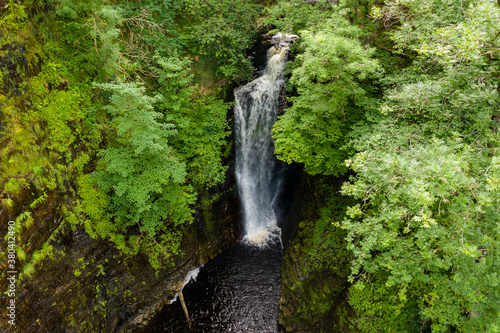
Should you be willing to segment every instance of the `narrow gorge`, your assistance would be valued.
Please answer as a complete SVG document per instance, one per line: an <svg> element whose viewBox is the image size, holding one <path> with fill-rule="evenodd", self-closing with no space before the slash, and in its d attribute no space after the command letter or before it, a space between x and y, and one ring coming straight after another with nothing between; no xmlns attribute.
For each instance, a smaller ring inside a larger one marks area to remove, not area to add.
<svg viewBox="0 0 500 333"><path fill-rule="evenodd" d="M0 309L0 331L8 333L152 332L261 333L498 332L500 327L500 228L500 51L500 4L491 0L162 0L50 0L0 0Z"/></svg>

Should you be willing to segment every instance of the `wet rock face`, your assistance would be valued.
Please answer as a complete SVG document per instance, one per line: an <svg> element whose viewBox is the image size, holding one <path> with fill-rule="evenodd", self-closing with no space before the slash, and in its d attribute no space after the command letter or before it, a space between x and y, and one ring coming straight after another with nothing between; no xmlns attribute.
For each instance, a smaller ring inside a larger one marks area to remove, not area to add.
<svg viewBox="0 0 500 333"><path fill-rule="evenodd" d="M0 83L0 93L7 95L21 96L26 91L26 87L22 87L22 83L24 82L24 76L32 76L37 74L41 69L39 55L36 53L29 55L27 49L22 44L9 44L0 49L0 69L3 69L4 74ZM31 61L29 61L27 57L31 57ZM1 3L0 8L2 8Z"/></svg>
<svg viewBox="0 0 500 333"><path fill-rule="evenodd" d="M349 255L345 249L332 251L330 261L334 263L326 267L312 264L309 250L315 236L315 224L319 216L319 211L325 203L326 193L321 192L321 179L303 174L299 192L292 206L290 217L287 221L288 228L283 231L289 237L296 235L291 242L285 242L286 249L281 269L281 285L282 289L278 319L280 332L293 332L297 333L316 332L346 333L357 332L355 325L355 315L348 303L348 285L347 278L350 268L348 264ZM332 184L332 179L326 181Z"/></svg>
<svg viewBox="0 0 500 333"><path fill-rule="evenodd" d="M279 317L278 317L280 332L310 333L315 332L336 333L340 332L347 333L358 332L354 324L354 313L348 304L347 299L348 284L342 272L334 272L327 270L317 270L308 266L307 262L309 259L307 250L309 239L314 233L311 222L301 222L298 235L286 251L282 266L282 292L280 302Z"/></svg>
<svg viewBox="0 0 500 333"><path fill-rule="evenodd" d="M54 195L40 211L32 227L21 234L25 241L30 240L32 245L27 253L27 261L47 240L53 247L52 255L46 257L36 269L30 281L24 281L16 294L16 325L14 330L4 319L5 313L0 313L0 332L49 332L53 333L88 332L131 332L139 330L174 296L173 285L185 277L186 272L213 258L224 250L233 246L240 236L239 224L240 210L235 191L230 190L233 185L229 181L218 189L224 193L217 201L207 208L208 212L201 210L196 214L195 222L188 227L184 234L185 238L182 248L184 255L175 257L175 268L166 267L155 272L145 255L125 255L117 250L114 245L101 239L91 239L81 226L74 230L68 225L61 226L54 234L62 219L59 213L62 199ZM0 297L0 307L5 309L9 300L3 293ZM2 229L11 214L3 214L1 219ZM1 249L5 248L3 237L0 241ZM5 285L5 277L0 282ZM25 263L20 261L19 268ZM1 274L5 267L0 267Z"/></svg>

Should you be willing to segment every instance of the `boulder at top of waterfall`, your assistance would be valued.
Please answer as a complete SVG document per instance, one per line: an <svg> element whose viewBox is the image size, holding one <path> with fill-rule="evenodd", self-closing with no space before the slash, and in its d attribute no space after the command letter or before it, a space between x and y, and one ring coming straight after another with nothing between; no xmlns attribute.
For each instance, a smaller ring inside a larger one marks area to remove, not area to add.
<svg viewBox="0 0 500 333"><path fill-rule="evenodd" d="M271 39L271 43L275 45L276 47L280 48L289 47L289 46L294 40L299 38L299 36L294 34L287 34L283 35L282 33L278 33L278 34L273 36Z"/></svg>

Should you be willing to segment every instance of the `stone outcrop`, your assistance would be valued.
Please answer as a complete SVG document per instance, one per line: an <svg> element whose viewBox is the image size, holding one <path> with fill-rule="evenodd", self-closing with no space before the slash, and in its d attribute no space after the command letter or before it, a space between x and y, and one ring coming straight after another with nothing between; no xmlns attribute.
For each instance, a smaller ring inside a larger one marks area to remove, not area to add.
<svg viewBox="0 0 500 333"><path fill-rule="evenodd" d="M64 198L52 193L34 217L35 221L31 227L22 230L18 246L26 248L26 260L19 260L19 268L31 259L35 251L41 249L45 243L52 245L52 252L36 266L31 279L25 278L16 292L16 327L7 324L4 310L0 315L0 332L49 332L53 333L88 332L132 332L141 329L175 295L174 286L178 281L182 281L188 271L213 258L223 251L233 246L240 236L239 223L240 208L234 188L234 177L230 175L227 182L216 191L220 197L214 204L198 212L194 222L185 230L182 248L183 255L176 256L174 268L167 266L155 272L145 255L126 255L116 249L114 244L101 239L93 239L80 227L73 228L68 224L61 225ZM24 198L16 198L20 205L9 212L3 210L0 220L0 234L5 235L8 220L24 209L22 202L31 202L31 194L26 193ZM5 309L9 300L3 293L0 297L0 308ZM0 285L6 286L5 275L1 273L6 269L5 265L0 268ZM1 249L7 248L3 236L0 242ZM205 193L208 197L217 193Z"/></svg>
<svg viewBox="0 0 500 333"><path fill-rule="evenodd" d="M271 37L271 44L275 45L276 48L286 48L288 49L291 43L295 40L299 38L299 36L294 34L287 34L283 35L282 33L279 33Z"/></svg>
<svg viewBox="0 0 500 333"><path fill-rule="evenodd" d="M331 250L329 261L334 264L325 267L312 264L309 250L315 236L315 224L319 216L319 211L323 206L328 195L322 192L322 182L332 183L336 181L331 179L321 179L303 174L301 181L301 188L292 206L290 216L287 222L287 227L283 231L290 237L297 234L290 243L285 242L286 249L281 269L282 277L281 284L282 288L278 321L280 332L309 333L317 332L334 333L340 332L349 333L357 332L355 324L355 315L347 301L349 284L347 280L350 267L348 263L349 255L343 246ZM339 245L345 236L339 229Z"/></svg>

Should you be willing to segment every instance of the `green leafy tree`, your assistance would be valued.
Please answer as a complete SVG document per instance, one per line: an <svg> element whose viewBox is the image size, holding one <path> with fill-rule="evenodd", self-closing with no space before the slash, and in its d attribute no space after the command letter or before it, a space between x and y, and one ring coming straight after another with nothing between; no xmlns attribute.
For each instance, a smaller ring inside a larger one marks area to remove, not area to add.
<svg viewBox="0 0 500 333"><path fill-rule="evenodd" d="M263 22L268 25L276 28L274 32L291 33L298 33L303 30L320 29L332 15L332 13L338 7L327 1L319 1L314 5L302 0L294 0L290 1L280 1L274 6L269 7L264 10L265 15L263 18ZM292 46L296 43L301 43L298 39Z"/></svg>
<svg viewBox="0 0 500 333"><path fill-rule="evenodd" d="M499 329L498 272L495 263L499 254L498 214L498 194L494 192L498 159L498 124L495 120L499 104L497 84L498 61L490 50L499 27L497 6L487 1L464 2L447 5L439 1L421 1L409 2L387 1L383 7L373 10L371 15L384 21L385 25L399 27L388 32L396 50L412 60L410 66L381 80L386 95L378 110L371 109L368 118L370 123L359 124L351 133L351 143L359 152L348 164L356 173L352 183L344 185L343 193L359 199L361 203L350 208L342 227L349 232L348 243L354 255L351 280L354 284L351 289L350 302L358 314L360 326L367 332L391 331L476 332L494 332Z"/></svg>
<svg viewBox="0 0 500 333"><path fill-rule="evenodd" d="M186 172L185 165L177 159L172 148L168 145L168 138L176 132L172 124L159 123L160 114L154 111L153 105L162 99L159 95L152 97L145 95L145 89L140 83L134 82L120 83L96 84L97 88L112 92L109 104L104 108L112 117L111 123L112 127L109 146L100 153L101 160L94 176L100 189L109 195L110 201L108 209L111 215L110 220L123 235L127 229L139 227L139 231L148 234L149 238L156 242L166 257L176 253L182 236L176 227L191 221L191 210L189 206L193 200L190 187L185 185ZM166 237L171 244L162 244L154 239L156 232L160 233L160 239ZM120 236L116 241L121 241Z"/></svg>
<svg viewBox="0 0 500 333"><path fill-rule="evenodd" d="M250 60L245 55L246 51L252 44L255 38L256 26L255 22L258 13L257 7L252 1L246 0L229 1L197 0L189 0L184 2L186 18L191 21L185 28L184 39L189 48L195 53L203 56L206 67L215 73L216 77L225 81L225 83L242 81L251 77L253 67Z"/></svg>
<svg viewBox="0 0 500 333"><path fill-rule="evenodd" d="M191 72L192 61L187 58L182 58L175 55L167 58L158 57L156 60L160 68L155 69L158 76L158 91L163 95L163 99L158 105L159 110L165 115L165 121L174 124L177 132L170 137L171 146L175 147L177 155L187 164L188 180L199 192L206 186L210 187L222 181L227 167L222 166L222 148L226 143L225 139L228 135L227 114L230 105L211 96L205 96L199 92L199 86L193 84L194 76Z"/></svg>
<svg viewBox="0 0 500 333"><path fill-rule="evenodd" d="M378 1L370 14L376 24L364 24L363 33L347 23L328 24L338 16L324 20L328 15L309 16L315 9L307 10L307 5L284 0L270 13L281 29L307 29L297 50L304 52L297 57L290 81L299 95L293 98L294 104L275 125L276 149L280 159L304 163L307 173L336 174L350 168L354 174L349 182L344 184L342 194L358 200L359 204L349 204L345 220L336 216L323 218L316 222L317 235L309 250L313 258L323 258L322 267L326 268L338 261L335 238L347 231L347 250L352 251L349 301L358 316L358 327L365 332L494 332L499 330L498 279L497 259L499 246L497 178L499 115L497 39L500 26L498 5L492 1L423 1ZM343 44L354 50L362 37L385 49L359 58L337 51ZM375 100L364 79L377 76L362 60L380 58L387 74L374 82L381 98ZM340 16L358 22L352 9ZM324 10L335 12L353 1L346 1L337 8ZM349 63L357 64L357 72L350 71ZM329 202L323 211L334 210L334 205ZM371 31L379 21L379 31Z"/></svg>
<svg viewBox="0 0 500 333"><path fill-rule="evenodd" d="M366 92L363 82L378 75L380 68L376 60L371 59L374 50L363 45L358 41L362 31L352 25L338 12L334 18L330 20L316 32L303 31L300 36L303 41L304 53L297 56L296 65L289 82L297 89L298 96L290 98L293 104L276 123L273 130L277 157L283 161L304 163L306 172L313 174L337 175L347 171L343 162L347 155L342 149L344 138L348 132L351 124L362 118L363 104L367 102Z"/></svg>
<svg viewBox="0 0 500 333"><path fill-rule="evenodd" d="M363 205L350 206L348 217L341 226L348 231L348 247L354 254L351 279L355 284L351 289L351 303L360 315L359 319L364 330L369 332L392 331L418 331L419 327L430 327L432 331L444 332L456 327L463 332L480 331L495 331L500 318L497 304L499 299L499 268L495 263L499 255L499 230L497 226L500 216L497 211L499 196L492 190L496 183L498 167L496 159L479 169L473 169L474 150L459 144L453 147L438 140L429 145L416 145L402 154L396 151L367 151L359 154L349 164L357 175L352 183L345 183L343 193L362 200Z"/></svg>
<svg viewBox="0 0 500 333"><path fill-rule="evenodd" d="M92 82L91 78L98 76L102 79L112 78L119 69L123 71L127 64L127 60L121 57L122 51L119 44L120 28L123 18L118 7L103 0L94 0L86 2L81 2L69 0L61 0L63 1L54 3L56 16L54 19L56 24L55 29L61 33L61 37L57 42L58 51L65 50L66 52L62 54L62 58L73 65L73 70L78 72L81 81Z"/></svg>

